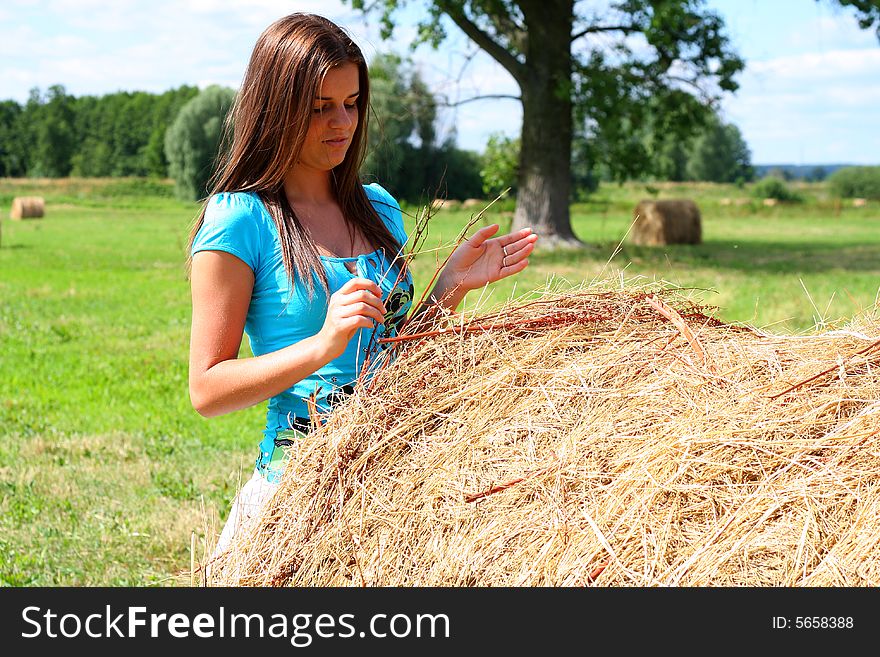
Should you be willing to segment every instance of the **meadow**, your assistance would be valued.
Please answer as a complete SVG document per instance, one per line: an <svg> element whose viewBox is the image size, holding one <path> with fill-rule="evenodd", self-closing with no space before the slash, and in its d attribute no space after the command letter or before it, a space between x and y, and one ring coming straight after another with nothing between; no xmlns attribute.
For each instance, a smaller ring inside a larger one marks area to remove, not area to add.
<svg viewBox="0 0 880 657"><path fill-rule="evenodd" d="M250 474L266 405L209 420L200 417L189 405L186 382L190 311L185 259L188 231L198 205L174 200L168 180L0 180L0 584L15 586L66 585L188 585L192 537L197 561L220 528L239 482ZM469 295L465 308L486 307L554 281L557 286L595 281L615 285L645 278L697 290L719 319L788 334L830 330L875 306L880 279L880 202L861 207L830 198L821 184L800 185L804 203L769 207L749 196L749 188L706 184L627 185L603 185L588 201L571 206L574 231L588 246L577 251L537 252L523 275ZM695 198L703 213L703 243L697 246L635 247L625 239L637 201L651 196ZM423 251L414 264L417 295L472 212L441 210L432 217ZM46 199L46 217L16 222L8 218L13 196L40 195ZM512 201L506 199L490 207L482 221L510 226ZM406 207L410 229L420 207ZM245 339L240 353L250 353Z"/></svg>

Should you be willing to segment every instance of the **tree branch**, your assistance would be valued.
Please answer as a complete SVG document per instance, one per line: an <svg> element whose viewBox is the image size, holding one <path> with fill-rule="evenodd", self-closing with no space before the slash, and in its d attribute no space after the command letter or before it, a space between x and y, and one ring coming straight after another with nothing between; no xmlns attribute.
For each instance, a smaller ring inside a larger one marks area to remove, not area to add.
<svg viewBox="0 0 880 657"><path fill-rule="evenodd" d="M522 100L521 96L518 96L506 94L488 94L486 95L480 95L458 101L452 102L446 101L438 102L438 105L445 107L454 107L475 101L487 99L508 99L520 101Z"/></svg>
<svg viewBox="0 0 880 657"><path fill-rule="evenodd" d="M640 27L631 24L629 25L597 26L591 26L571 35L572 42L588 34L595 33L620 31L625 34L631 34L641 31Z"/></svg>
<svg viewBox="0 0 880 657"><path fill-rule="evenodd" d="M453 22L471 39L509 72L517 82L521 82L525 75L525 66L518 60L504 47L467 17L462 7L457 7L452 3L445 0L437 0L436 5L448 15Z"/></svg>

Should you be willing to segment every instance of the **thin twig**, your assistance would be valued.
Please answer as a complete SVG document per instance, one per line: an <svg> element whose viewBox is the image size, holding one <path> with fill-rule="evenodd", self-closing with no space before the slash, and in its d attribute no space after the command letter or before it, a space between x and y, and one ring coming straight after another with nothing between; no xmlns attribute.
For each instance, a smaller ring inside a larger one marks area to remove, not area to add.
<svg viewBox="0 0 880 657"><path fill-rule="evenodd" d="M511 487L528 479L547 473L554 466L547 466L524 476L490 488L478 493L471 494L465 496L465 502L470 503L496 493L501 492Z"/></svg>
<svg viewBox="0 0 880 657"><path fill-rule="evenodd" d="M673 308L664 302L655 295L651 295L644 300L655 309L678 329L690 345L698 357L700 365L705 366L712 374L717 374L717 370L711 362L707 360L706 353L703 347L679 313Z"/></svg>
<svg viewBox="0 0 880 657"><path fill-rule="evenodd" d="M768 398L775 399L799 388L815 380L836 370L840 367L840 364L836 364L831 367L809 378L798 383L779 393L773 395ZM851 355L848 360L850 360L854 357L868 352L880 346L880 340L878 340L867 347Z"/></svg>
<svg viewBox="0 0 880 657"><path fill-rule="evenodd" d="M590 583L594 582L603 571L608 567L609 563L607 561L602 563L590 572L587 576L587 582Z"/></svg>

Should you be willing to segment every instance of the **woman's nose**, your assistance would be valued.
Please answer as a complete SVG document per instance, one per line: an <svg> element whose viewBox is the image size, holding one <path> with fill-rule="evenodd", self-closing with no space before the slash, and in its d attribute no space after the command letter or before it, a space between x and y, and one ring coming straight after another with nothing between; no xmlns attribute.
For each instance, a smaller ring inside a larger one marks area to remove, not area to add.
<svg viewBox="0 0 880 657"><path fill-rule="evenodd" d="M329 125L332 127L349 127L353 122L349 109L344 106L334 110L328 120Z"/></svg>

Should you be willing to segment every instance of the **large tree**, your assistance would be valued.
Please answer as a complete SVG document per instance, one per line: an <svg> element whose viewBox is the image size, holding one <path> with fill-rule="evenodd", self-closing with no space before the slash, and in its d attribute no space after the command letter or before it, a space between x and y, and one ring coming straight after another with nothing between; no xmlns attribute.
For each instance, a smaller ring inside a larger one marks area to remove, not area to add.
<svg viewBox="0 0 880 657"><path fill-rule="evenodd" d="M613 0L598 9L594 2L571 0L431 0L419 29L420 39L437 45L446 37L446 17L510 73L519 86L523 116L517 202L513 228L529 225L542 235L542 244L579 244L571 229L569 212L572 139L577 131L619 150L612 173L619 177L637 175L651 169L647 156L635 134L647 101L669 107L668 130L682 134L699 126L702 115L697 105L710 106L720 93L738 88L734 78L745 64L732 50L720 15L705 8L703 0ZM377 7L382 14L383 37L391 37L397 12L407 0L351 0L352 6L367 11ZM832 0L856 8L861 27L871 27L880 17L879 0Z"/></svg>
<svg viewBox="0 0 880 657"><path fill-rule="evenodd" d="M686 91L708 102L718 90L735 90L734 77L744 64L730 49L720 16L703 8L702 0L617 0L598 13L590 2L582 5L572 0L433 0L419 29L423 40L438 44L445 36L445 16L510 73L519 86L523 113L517 203L513 227L530 226L541 234L544 245L579 244L571 228L569 209L571 186L570 172L575 115L588 131L621 133L621 115L647 98L655 96L681 97ZM381 0L385 36L391 36L395 11L405 3L398 0ZM648 164L628 156L627 170L631 173ZM354 7L365 8L364 0L352 0Z"/></svg>

